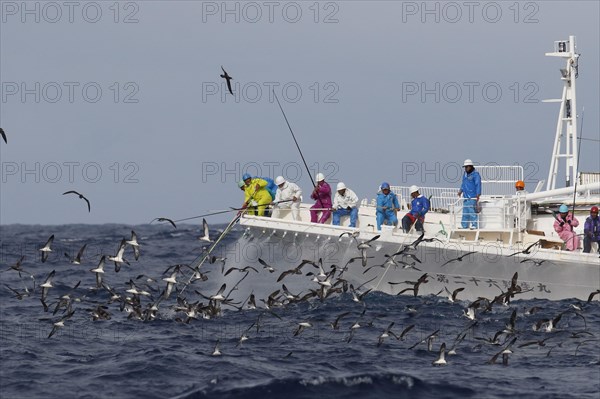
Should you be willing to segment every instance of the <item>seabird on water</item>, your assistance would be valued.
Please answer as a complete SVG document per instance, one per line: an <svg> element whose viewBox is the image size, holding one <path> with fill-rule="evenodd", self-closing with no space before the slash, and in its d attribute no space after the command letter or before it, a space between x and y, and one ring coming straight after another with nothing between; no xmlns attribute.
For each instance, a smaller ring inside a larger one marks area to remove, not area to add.
<svg viewBox="0 0 600 399"><path fill-rule="evenodd" d="M439 355L438 359L434 360L432 363L432 365L436 366L440 366L448 364L447 363L447 361L445 359L446 350L446 346L445 343L442 343L440 347Z"/></svg>
<svg viewBox="0 0 600 399"><path fill-rule="evenodd" d="M215 346L211 355L214 356L221 356L222 354L222 352L220 350L220 340L217 340Z"/></svg>

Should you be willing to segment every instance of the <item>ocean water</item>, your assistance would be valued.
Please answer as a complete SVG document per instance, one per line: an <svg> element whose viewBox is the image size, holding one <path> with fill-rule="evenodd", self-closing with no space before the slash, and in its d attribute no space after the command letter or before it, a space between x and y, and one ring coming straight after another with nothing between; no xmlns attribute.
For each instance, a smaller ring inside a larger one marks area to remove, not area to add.
<svg viewBox="0 0 600 399"><path fill-rule="evenodd" d="M201 265L207 279L187 284L191 271L182 265L175 291L167 299L157 300L167 284L163 279L169 266L193 263L209 243L199 241L200 227L182 224L176 229L164 224L136 226L107 225L25 226L17 225L1 226L0 351L0 398L90 397L207 398L279 397L294 398L334 397L347 398L600 398L600 301L562 300L513 300L509 306L495 305L490 312L478 311L475 323L463 316L467 301L450 302L446 297L393 296L369 292L362 302L355 302L350 292L336 293L322 300L315 298L265 309L265 299L284 284L292 293L302 295L319 286L308 277L292 275L279 282L275 281L285 267L264 248L256 241L253 251L239 244L245 240L238 227L223 239L213 254L228 259ZM103 254L114 255L122 238L129 238L133 227L142 250L137 262L131 248L127 246L124 257L130 261L116 274L113 262L106 262L103 282L124 297L130 280L151 296L139 296L142 309L158 302L157 316L144 321L132 316L103 288L97 289L93 270ZM188 320L185 314L177 309L177 297L206 304L225 282L224 294L235 298L233 306L221 305L221 313L205 320L202 316ZM561 316L554 331L533 330L536 321ZM54 278L46 300L48 311L42 306L40 285L54 269ZM447 365L433 366L443 342L448 350L454 346L456 354L446 356ZM53 233L55 237L48 260L42 264L39 250ZM513 334L500 334L496 344L491 343L496 332L505 329L516 309ZM92 309L103 305L111 319L93 321ZM87 243L81 265L71 264L64 253L72 257ZM489 361L515 339L505 365L500 354L494 364ZM379 343L379 337L392 322L391 332L398 336L406 330L401 340L390 336ZM246 273L235 270L223 276L229 268L250 266L258 271L247 269L251 276L242 280ZM55 306L64 294L71 298L70 309ZM49 338L55 323L73 310L73 314ZM250 292L255 295L258 309L248 309L247 298ZM10 267L24 256L21 275ZM421 341L437 330L430 349ZM258 262L258 257L277 270L271 273ZM212 237L226 226L211 226ZM337 330L330 325L342 314ZM212 356L217 344L222 355ZM300 322L311 324L298 332ZM249 338L240 343L242 334ZM535 307L533 315L525 313Z"/></svg>

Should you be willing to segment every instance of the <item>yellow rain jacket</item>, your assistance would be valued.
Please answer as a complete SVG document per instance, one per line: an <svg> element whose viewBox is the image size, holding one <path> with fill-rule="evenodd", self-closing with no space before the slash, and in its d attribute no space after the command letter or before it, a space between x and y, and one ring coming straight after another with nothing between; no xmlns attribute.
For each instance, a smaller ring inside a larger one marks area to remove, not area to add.
<svg viewBox="0 0 600 399"><path fill-rule="evenodd" d="M253 215L264 216L266 206L259 206L262 205L267 205L272 202L272 198L269 192L266 188L268 182L262 179L258 178L252 178L250 185L246 185L244 190L245 194L245 203L247 203L249 209L247 213ZM258 209L252 209L253 205L255 208L258 204ZM256 190L256 185L258 184L259 188L260 189Z"/></svg>

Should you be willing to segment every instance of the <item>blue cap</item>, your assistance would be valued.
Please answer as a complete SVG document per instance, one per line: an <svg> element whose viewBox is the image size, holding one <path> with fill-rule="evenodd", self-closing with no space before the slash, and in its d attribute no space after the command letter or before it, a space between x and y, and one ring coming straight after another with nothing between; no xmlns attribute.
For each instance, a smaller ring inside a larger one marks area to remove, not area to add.
<svg viewBox="0 0 600 399"><path fill-rule="evenodd" d="M381 185L381 189L390 189L390 187L389 183L385 182L384 181Z"/></svg>
<svg viewBox="0 0 600 399"><path fill-rule="evenodd" d="M559 207L559 212L562 213L568 213L568 209L567 205L564 204Z"/></svg>
<svg viewBox="0 0 600 399"><path fill-rule="evenodd" d="M248 179L251 179L251 175L247 173L245 173L242 178L243 181L244 179L244 181Z"/></svg>

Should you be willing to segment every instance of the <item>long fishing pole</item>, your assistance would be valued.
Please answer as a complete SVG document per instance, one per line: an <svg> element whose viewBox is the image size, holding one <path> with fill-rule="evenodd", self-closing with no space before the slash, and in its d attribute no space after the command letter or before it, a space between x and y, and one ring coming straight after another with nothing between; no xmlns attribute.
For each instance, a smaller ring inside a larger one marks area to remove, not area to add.
<svg viewBox="0 0 600 399"><path fill-rule="evenodd" d="M189 285L193 281L197 271L199 271L200 266L204 263L211 253L216 247L219 243L229 232L242 216L243 212L236 215L230 222L213 244L209 247L207 251L194 260L190 265L191 268L195 270L195 271L184 286L179 292L179 295L181 295Z"/></svg>
<svg viewBox="0 0 600 399"><path fill-rule="evenodd" d="M305 159L297 141L287 117L274 90L273 88L273 94L283 115L287 125L295 143L308 174L309 177L315 191L317 187L313 179ZM323 205L320 198L317 195L317 199L322 209Z"/></svg>
<svg viewBox="0 0 600 399"><path fill-rule="evenodd" d="M209 213L192 217L185 218L177 220L174 220L174 222L178 222L200 218L226 213L237 211L241 211L247 208L230 208L232 209L216 211ZM289 199L291 200L285 200L274 202L270 204L257 205L257 207L265 207L273 204L276 205L282 203L290 202L294 200Z"/></svg>
<svg viewBox="0 0 600 399"><path fill-rule="evenodd" d="M579 139L577 153L577 161L574 179L575 179L573 196L572 209L572 217L574 220L575 216L575 211L576 193L576 189L578 180L578 176L577 175L579 171L580 152L581 144L582 133L584 117L584 112L585 108L583 107L582 106L581 121ZM571 224L571 229L573 232L573 227Z"/></svg>

